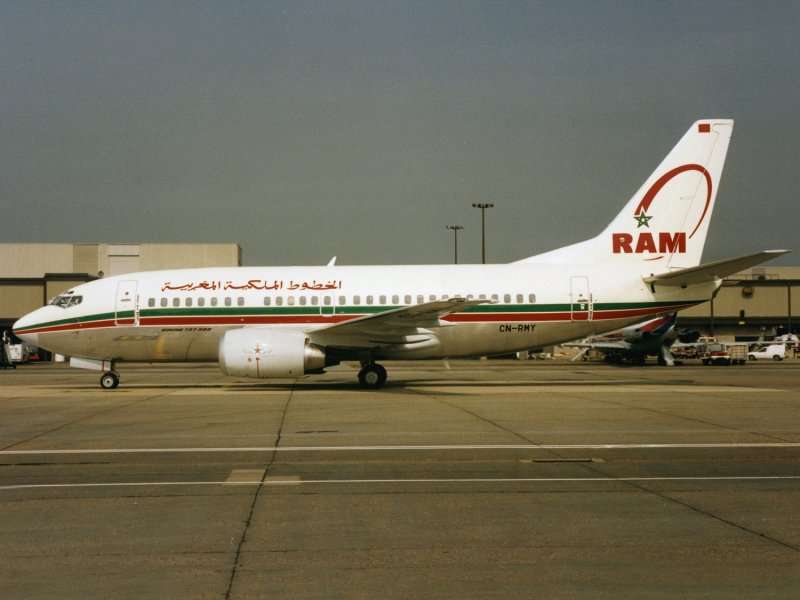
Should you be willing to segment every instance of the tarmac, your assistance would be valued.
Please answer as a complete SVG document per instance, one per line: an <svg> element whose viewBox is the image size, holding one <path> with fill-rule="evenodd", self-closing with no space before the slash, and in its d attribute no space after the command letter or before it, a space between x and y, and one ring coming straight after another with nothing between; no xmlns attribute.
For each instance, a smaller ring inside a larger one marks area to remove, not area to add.
<svg viewBox="0 0 800 600"><path fill-rule="evenodd" d="M30 365L0 373L0 594L1 598L372 598L799 598L800 574L800 359L732 367L619 366L563 361L473 361L385 363L390 379L381 390L360 390L354 364L346 364L301 380L265 382L223 377L216 366L121 366L121 387L108 392L99 388L99 373L73 370L63 365Z"/></svg>

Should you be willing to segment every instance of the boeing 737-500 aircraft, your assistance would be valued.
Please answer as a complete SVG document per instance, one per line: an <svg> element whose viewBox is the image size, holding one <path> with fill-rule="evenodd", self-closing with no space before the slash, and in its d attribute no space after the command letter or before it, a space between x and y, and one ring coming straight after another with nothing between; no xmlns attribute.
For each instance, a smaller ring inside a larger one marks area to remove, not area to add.
<svg viewBox="0 0 800 600"><path fill-rule="evenodd" d="M71 289L14 323L14 333L26 342L70 357L72 366L102 371L101 386L114 389L119 383L116 364L130 362L218 361L225 375L259 378L297 378L345 361L360 361L359 383L366 388L379 388L386 380L386 370L376 361L494 355L551 345L615 329L710 300L726 276L787 252L778 249L701 265L700 260L733 127L732 120L708 119L696 122L606 228L592 239L508 264L482 265L267 267L214 268L133 273L96 280Z"/></svg>

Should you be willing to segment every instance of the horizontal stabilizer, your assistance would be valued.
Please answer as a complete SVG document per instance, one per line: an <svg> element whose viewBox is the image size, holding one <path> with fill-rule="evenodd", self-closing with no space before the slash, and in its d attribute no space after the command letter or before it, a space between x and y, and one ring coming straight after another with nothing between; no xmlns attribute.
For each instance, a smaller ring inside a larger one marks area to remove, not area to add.
<svg viewBox="0 0 800 600"><path fill-rule="evenodd" d="M712 282L791 252L791 250L768 250L753 254L704 264L696 266L642 278L645 283L666 286L684 286Z"/></svg>

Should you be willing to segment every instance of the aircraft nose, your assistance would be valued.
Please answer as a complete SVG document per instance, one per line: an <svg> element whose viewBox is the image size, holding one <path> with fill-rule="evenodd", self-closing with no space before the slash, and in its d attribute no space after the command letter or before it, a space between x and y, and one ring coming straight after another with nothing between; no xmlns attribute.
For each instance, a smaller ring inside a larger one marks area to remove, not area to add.
<svg viewBox="0 0 800 600"><path fill-rule="evenodd" d="M26 343L34 346L38 346L38 333L31 331L35 328L36 320L34 316L37 311L24 316L17 320L12 326L12 331L14 335Z"/></svg>

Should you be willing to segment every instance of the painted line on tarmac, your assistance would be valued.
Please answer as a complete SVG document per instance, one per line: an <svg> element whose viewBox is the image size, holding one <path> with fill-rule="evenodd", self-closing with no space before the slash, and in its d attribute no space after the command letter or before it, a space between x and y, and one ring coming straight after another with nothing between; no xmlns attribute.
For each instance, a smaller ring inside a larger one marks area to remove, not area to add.
<svg viewBox="0 0 800 600"><path fill-rule="evenodd" d="M486 483L497 484L520 483L624 483L635 482L639 483L658 482L749 482L772 481L800 481L799 476L722 476L700 477L622 477L618 478L604 477L572 478L463 478L445 479L423 478L399 479L339 479L321 480L269 479L262 481L246 481L234 483L226 481L147 482L79 483L43 484L25 484L0 486L0 491L60 489L138 488L149 487L232 486L289 486L331 484L353 485L372 484L481 484Z"/></svg>
<svg viewBox="0 0 800 600"><path fill-rule="evenodd" d="M595 450L678 449L721 449L800 448L800 442L756 442L752 443L662 443L640 444L540 444L486 445L432 445L318 446L212 447L164 448L116 448L50 449L10 450L0 451L0 456L31 455L74 455L97 454L148 454L171 453L247 453L270 452L362 452L385 451L443 451L476 450Z"/></svg>

